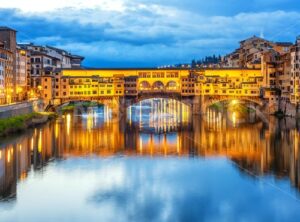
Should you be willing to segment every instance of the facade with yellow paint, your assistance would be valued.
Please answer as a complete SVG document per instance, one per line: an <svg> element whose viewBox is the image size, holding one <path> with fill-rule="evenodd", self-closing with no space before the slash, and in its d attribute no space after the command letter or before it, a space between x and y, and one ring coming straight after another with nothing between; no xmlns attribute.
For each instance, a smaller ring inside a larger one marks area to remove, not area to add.
<svg viewBox="0 0 300 222"><path fill-rule="evenodd" d="M252 97L260 97L260 89L262 85L263 79L260 69L207 69L201 71L195 75L196 82L195 85L195 95L222 96L228 96L237 97L241 96Z"/></svg>
<svg viewBox="0 0 300 222"><path fill-rule="evenodd" d="M143 95L153 95L166 94L171 96L176 95L181 97L208 96L229 96L236 97L241 96L256 97L260 97L260 88L263 82L263 77L260 69L208 69L202 70L180 69L76 69L66 69L52 75L51 87L48 82L42 81L42 97L49 103L59 104L65 101L80 100L88 99L91 100L97 100L103 98L136 97Z"/></svg>

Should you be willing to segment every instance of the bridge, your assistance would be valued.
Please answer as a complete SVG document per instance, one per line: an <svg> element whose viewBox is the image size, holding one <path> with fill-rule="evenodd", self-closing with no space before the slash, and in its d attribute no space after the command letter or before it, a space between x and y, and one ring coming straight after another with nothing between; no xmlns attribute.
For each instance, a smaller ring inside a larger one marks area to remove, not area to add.
<svg viewBox="0 0 300 222"><path fill-rule="evenodd" d="M126 112L126 109L131 105L146 99L157 98L171 98L182 102L190 106L193 113L198 114L205 114L208 107L217 102L237 100L242 101L258 111L262 111L265 105L263 100L260 97L260 90L263 78L260 70L254 69L213 69L201 70L179 69L82 69L78 70L64 70L53 78L53 76L43 76L42 81L42 92L48 108L54 108L72 101L94 101L108 106L116 115Z"/></svg>

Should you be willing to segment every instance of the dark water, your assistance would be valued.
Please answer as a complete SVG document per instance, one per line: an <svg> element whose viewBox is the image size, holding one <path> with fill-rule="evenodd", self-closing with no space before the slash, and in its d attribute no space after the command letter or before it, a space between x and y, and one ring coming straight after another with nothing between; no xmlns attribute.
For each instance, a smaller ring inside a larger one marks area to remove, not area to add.
<svg viewBox="0 0 300 222"><path fill-rule="evenodd" d="M300 178L299 127L294 119L286 119L279 121L271 118L268 125L259 121L252 112L245 117L237 113L220 113L210 110L206 117L193 116L187 106L171 100L154 100L129 108L126 119L113 118L108 109L90 110L82 115L69 114L45 126L29 130L23 134L13 138L1 139L0 146L0 222L69 221L233 221L300 221Z"/></svg>

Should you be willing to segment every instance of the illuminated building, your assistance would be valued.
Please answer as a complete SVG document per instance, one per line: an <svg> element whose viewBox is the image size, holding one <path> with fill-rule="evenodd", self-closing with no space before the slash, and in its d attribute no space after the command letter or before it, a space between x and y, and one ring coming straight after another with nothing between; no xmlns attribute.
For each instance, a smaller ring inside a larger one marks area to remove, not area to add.
<svg viewBox="0 0 300 222"><path fill-rule="evenodd" d="M2 64L4 64L4 71L3 75L4 81L4 85L5 103L10 103L14 101L15 100L16 90L15 84L16 62L16 31L7 27L0 27L0 49Z"/></svg>
<svg viewBox="0 0 300 222"><path fill-rule="evenodd" d="M198 95L217 96L247 97L259 97L260 93L259 91L262 85L263 77L260 70L256 69L229 69L207 69L199 72L197 76L196 88L196 92Z"/></svg>
<svg viewBox="0 0 300 222"><path fill-rule="evenodd" d="M31 44L18 44L19 47L24 50L27 51L30 56L30 65L31 63L30 72L30 78L29 80L31 89L36 97L41 94L40 88L42 83L42 78L45 76L51 76L58 69L75 67L76 68L80 67L84 57L74 55L64 50L49 46L42 46Z"/></svg>
<svg viewBox="0 0 300 222"><path fill-rule="evenodd" d="M30 56L26 50L23 50L19 48L17 48L16 59L16 83L15 81L16 87L17 101L22 101L26 99L27 97L27 92L29 88L28 87L27 82L30 76Z"/></svg>
<svg viewBox="0 0 300 222"><path fill-rule="evenodd" d="M154 69L64 69L42 77L42 91L41 95L46 104L58 105L70 101L78 101L82 100L97 101L107 105L110 103L110 107L117 110L120 103L124 99L127 104L139 101L143 99L158 97L178 98L185 101L190 104L199 97L208 98L214 97L217 100L236 98L258 100L260 99L260 92L263 82L263 77L260 69L235 69L231 68L223 69L203 69L199 70L183 69ZM199 112L200 104L198 101L198 105L193 104L193 111Z"/></svg>
<svg viewBox="0 0 300 222"><path fill-rule="evenodd" d="M11 103L13 100L13 93L14 89L13 78L13 53L5 47L3 43L0 42L0 104Z"/></svg>
<svg viewBox="0 0 300 222"><path fill-rule="evenodd" d="M292 49L291 54L291 77L292 77L291 81L292 85L292 89L291 102L298 105L300 100L300 94L299 96L300 90L299 86L300 84L300 37L298 37L296 41L296 43Z"/></svg>
<svg viewBox="0 0 300 222"><path fill-rule="evenodd" d="M6 99L5 98L5 81L4 83L5 77L5 70L6 64L5 66L6 60L7 59L3 58L5 54L2 52L1 52L2 50L0 49L0 104L4 104ZM0 43L0 44L4 44L2 43Z"/></svg>

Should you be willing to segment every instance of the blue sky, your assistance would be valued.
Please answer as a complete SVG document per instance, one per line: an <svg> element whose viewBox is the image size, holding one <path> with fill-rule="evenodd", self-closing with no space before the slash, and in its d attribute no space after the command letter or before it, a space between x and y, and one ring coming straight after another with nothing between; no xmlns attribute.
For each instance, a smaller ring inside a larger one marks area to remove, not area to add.
<svg viewBox="0 0 300 222"><path fill-rule="evenodd" d="M300 7L299 0L212 0L208 1L198 0L93 0L8 0L0 0L0 25L10 26L18 31L18 41L23 43L31 42L56 46L86 57L84 65L95 67L145 67L166 65L184 62L189 62L193 59L199 59L206 55L219 54L223 55L232 51L238 47L238 41L254 35L261 36L274 41L295 41L296 36L300 34Z"/></svg>

